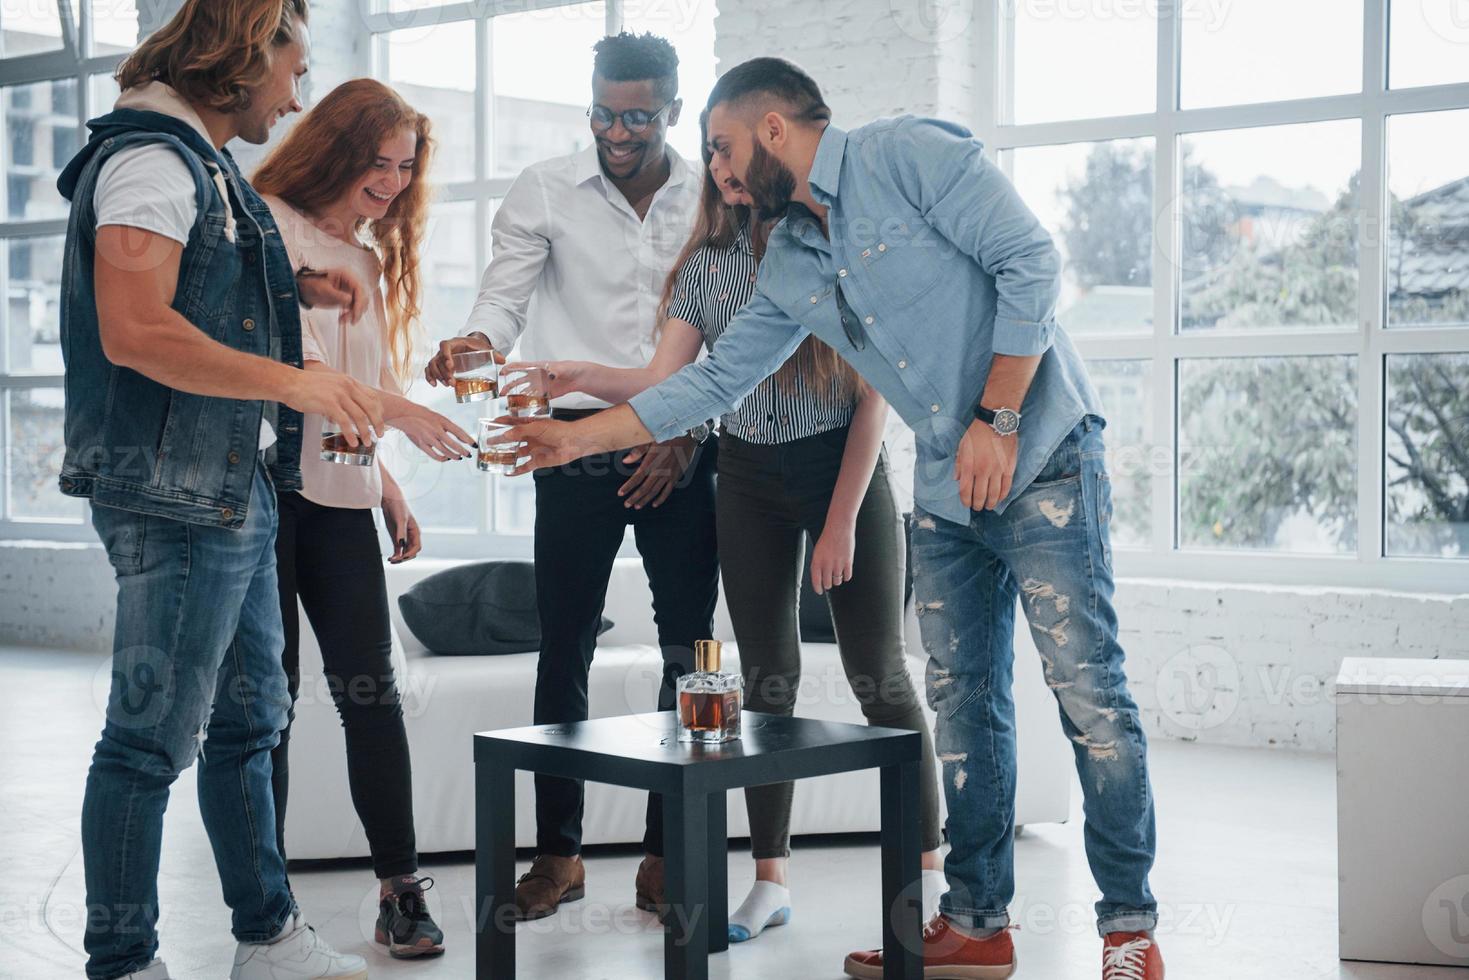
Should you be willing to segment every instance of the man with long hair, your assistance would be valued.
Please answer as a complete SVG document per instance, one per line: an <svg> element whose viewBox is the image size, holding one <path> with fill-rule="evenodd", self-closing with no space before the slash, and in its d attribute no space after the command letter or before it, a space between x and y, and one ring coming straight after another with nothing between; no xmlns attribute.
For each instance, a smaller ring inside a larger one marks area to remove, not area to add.
<svg viewBox="0 0 1469 980"><path fill-rule="evenodd" d="M1015 968L1008 907L1014 896L1013 840L1016 756L1012 678L1014 607L1020 597L1074 754L1085 799L1087 855L1102 898L1096 906L1104 980L1163 980L1163 962L1153 934L1158 912L1148 881L1156 850L1154 808L1139 710L1128 691L1115 611L1108 525L1111 507L1099 400L1076 350L1054 318L1060 260L1048 235L969 132L948 122L910 117L881 120L847 132L834 125L816 83L794 64L760 57L726 72L710 94L708 145L733 172L763 215L785 219L772 231L754 297L736 315L708 358L600 416L572 424L542 421L521 427L507 438L529 443L530 467L663 437L696 419L733 407L812 333L838 350L915 431L918 450L913 527L914 590L928 662L928 699L939 716L935 738L948 804L947 892L921 937L925 978L1008 978ZM847 974L865 980L884 976L882 951L859 951L846 958Z"/></svg>
<svg viewBox="0 0 1469 980"><path fill-rule="evenodd" d="M276 491L300 487L301 412L314 412L339 422L353 444L383 430L383 410L377 392L342 374L302 371L299 301L359 313L365 293L344 273L294 271L267 206L243 179L224 145L234 138L263 144L276 120L301 109L298 87L310 54L306 0L186 0L178 14L121 64L117 77L123 92L113 112L91 122L91 141L64 170L58 186L72 204L64 260L61 326L66 363L66 442L61 492L90 499L92 520L117 575L118 595L111 688L104 726L88 775L81 825L88 908L85 936L89 979L169 977L157 950L157 882L164 812L172 782L198 758L198 799L238 941L231 980L366 977L364 960L335 952L305 924L288 887L275 835L269 755L287 718L283 639L275 563Z"/></svg>
<svg viewBox="0 0 1469 980"><path fill-rule="evenodd" d="M582 152L537 163L516 178L493 222L493 255L463 337L445 342L425 373L433 384L451 381L453 353L474 350L509 352L523 333L522 352L527 359L587 359L619 367L643 367L656 348L656 315L663 283L692 227L701 178L666 142L667 129L679 120L676 53L666 39L623 34L598 41L592 79L591 146ZM692 669L692 644L711 635L719 583L715 535L713 446L694 447L688 438L673 438L628 458L620 454L590 455L536 475L535 568L541 644L534 708L535 723L571 722L588 718L588 675L613 562L631 524L652 592L663 662L658 708L673 708L675 677ZM520 916L539 919L584 894L585 871L580 858L584 790L578 781L536 776L537 856L515 891ZM649 795L643 863L635 883L636 904L647 911L663 906L662 814L660 797ZM556 417L570 419L593 415L608 404L582 393L552 400Z"/></svg>

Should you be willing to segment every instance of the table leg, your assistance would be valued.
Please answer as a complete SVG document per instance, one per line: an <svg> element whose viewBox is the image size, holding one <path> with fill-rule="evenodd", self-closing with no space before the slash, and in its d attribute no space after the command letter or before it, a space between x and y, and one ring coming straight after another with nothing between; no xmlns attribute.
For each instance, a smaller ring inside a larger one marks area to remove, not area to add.
<svg viewBox="0 0 1469 980"><path fill-rule="evenodd" d="M884 980L922 980L920 833L918 805L920 792L919 763L915 761L881 768L881 825L882 883L884 918Z"/></svg>
<svg viewBox="0 0 1469 980"><path fill-rule="evenodd" d="M708 919L709 949L712 954L728 950L728 846L727 823L727 794L723 790L708 794L708 825L709 857L708 896L709 914Z"/></svg>
<svg viewBox="0 0 1469 980"><path fill-rule="evenodd" d="M710 944L708 896L709 862L709 805L704 793L686 797L682 794L665 793L663 797L664 813L666 898L669 908L665 940L665 977L669 980L707 980Z"/></svg>
<svg viewBox="0 0 1469 980"><path fill-rule="evenodd" d="M476 934L476 980L513 980L515 969L514 875L515 867L515 769L487 761L476 762L476 898L474 927Z"/></svg>

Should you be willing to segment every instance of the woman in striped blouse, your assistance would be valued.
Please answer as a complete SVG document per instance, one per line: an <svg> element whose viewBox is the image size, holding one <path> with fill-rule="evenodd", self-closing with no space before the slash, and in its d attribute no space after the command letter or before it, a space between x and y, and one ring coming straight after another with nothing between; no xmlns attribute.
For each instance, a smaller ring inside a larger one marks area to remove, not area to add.
<svg viewBox="0 0 1469 980"><path fill-rule="evenodd" d="M812 588L829 599L845 671L869 723L923 733L922 818L925 918L936 906L943 887L936 774L931 737L908 673L904 648L905 546L882 445L887 406L830 347L810 336L785 365L724 418L719 453L717 520L722 576L746 687L747 709L791 715L800 678L798 603L805 536L815 539L811 563ZM712 348L734 315L752 295L767 228L754 217L749 197L715 147L704 146L705 180L694 231L664 289L659 344L648 368L622 370L582 361L546 362L554 397L575 390L620 403L697 359L701 346ZM730 916L730 941L741 942L789 919L792 905L786 882L792 785L785 783L746 790L756 881L746 901ZM659 506L676 482L665 475L627 489L629 507Z"/></svg>

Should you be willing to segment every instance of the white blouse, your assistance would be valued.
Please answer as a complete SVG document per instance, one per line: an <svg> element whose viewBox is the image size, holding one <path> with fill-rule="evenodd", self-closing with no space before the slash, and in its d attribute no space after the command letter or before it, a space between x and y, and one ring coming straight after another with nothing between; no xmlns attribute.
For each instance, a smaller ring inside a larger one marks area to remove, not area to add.
<svg viewBox="0 0 1469 980"><path fill-rule="evenodd" d="M303 360L320 362L371 386L401 394L403 388L392 373L388 326L382 287L382 270L375 252L363 244L353 245L316 227L306 216L276 196L266 195L265 200L272 210L294 268L344 269L356 277L360 285L371 289L371 304L361 320L342 329L338 309L301 309ZM303 480L302 496L322 506L357 509L375 508L382 502L382 481L377 460L370 466L356 466L322 461L320 455L322 416L308 413L303 424L301 471Z"/></svg>

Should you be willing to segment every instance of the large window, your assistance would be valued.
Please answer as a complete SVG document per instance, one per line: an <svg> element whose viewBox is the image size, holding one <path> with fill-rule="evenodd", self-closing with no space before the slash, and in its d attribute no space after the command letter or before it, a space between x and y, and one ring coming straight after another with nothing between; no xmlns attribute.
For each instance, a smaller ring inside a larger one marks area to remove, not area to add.
<svg viewBox="0 0 1469 980"><path fill-rule="evenodd" d="M456 335L463 327L477 293L480 274L490 258L489 220L516 176L530 163L586 148L592 139L587 119L593 44L618 29L659 34L674 43L680 58L680 94L685 104L683 118L670 132L669 143L689 160L699 155L698 114L714 81L714 3L678 4L638 0L448 3L431 0L364 0L373 41L374 73L398 89L412 105L432 116L440 146L432 177L439 195L426 242L424 344L418 360L427 358L439 339ZM385 458L408 492L437 554L529 552L534 516L534 488L530 477L485 476L466 463L432 464L409 444L391 441ZM481 406L456 404L442 389L429 389L420 380L413 395L472 431Z"/></svg>
<svg viewBox="0 0 1469 980"><path fill-rule="evenodd" d="M7 536L81 537L87 535L83 502L60 494L55 483L61 460L64 406L59 321L62 255L68 205L55 188L56 177L85 139L84 120L110 108L113 92L93 79L106 79L138 36L138 9L132 0L34 0L6 5L0 12L0 164L5 174L5 197L0 215L0 412L0 534Z"/></svg>
<svg viewBox="0 0 1469 980"><path fill-rule="evenodd" d="M1123 572L1446 589L1469 582L1469 276L1469 165L1457 148L1469 144L1469 29L1447 4L1402 0L1237 0L1228 4L1059 4L1046 0L1009 0L996 6L995 50L981 53L981 133L1056 241L1065 262L1058 315L1086 359L1107 414L1115 509L1113 532Z"/></svg>

